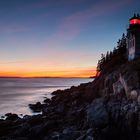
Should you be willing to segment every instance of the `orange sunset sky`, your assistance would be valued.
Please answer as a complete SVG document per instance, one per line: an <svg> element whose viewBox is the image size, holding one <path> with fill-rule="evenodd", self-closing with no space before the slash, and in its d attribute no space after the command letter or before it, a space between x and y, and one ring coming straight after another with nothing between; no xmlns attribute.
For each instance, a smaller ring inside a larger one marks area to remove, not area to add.
<svg viewBox="0 0 140 140"><path fill-rule="evenodd" d="M37 77L48 77L85 77L94 76L96 73L96 66L99 58L100 60L101 53L105 53L109 50L112 50L116 45L118 40L126 30L129 18L134 14L132 13L139 11L140 2L131 0L119 0L115 1L109 0L58 0L14 0L4 0L0 2L0 71L0 76Z"/></svg>

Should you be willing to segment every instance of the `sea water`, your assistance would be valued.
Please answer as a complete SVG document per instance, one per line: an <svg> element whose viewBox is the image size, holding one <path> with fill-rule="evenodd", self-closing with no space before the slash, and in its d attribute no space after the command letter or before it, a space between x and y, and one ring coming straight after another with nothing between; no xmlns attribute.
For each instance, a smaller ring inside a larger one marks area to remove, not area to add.
<svg viewBox="0 0 140 140"><path fill-rule="evenodd" d="M68 88L72 86L76 86L80 84L81 83L86 83L91 81L94 79L84 78L0 78L0 116L2 116L7 113L15 113L19 115L21 114L26 115L24 114L31 115L34 113L29 109L28 104L30 104L35 103L39 101L41 102L46 98L44 97L51 98L51 92L52 92L59 89L64 89Z"/></svg>

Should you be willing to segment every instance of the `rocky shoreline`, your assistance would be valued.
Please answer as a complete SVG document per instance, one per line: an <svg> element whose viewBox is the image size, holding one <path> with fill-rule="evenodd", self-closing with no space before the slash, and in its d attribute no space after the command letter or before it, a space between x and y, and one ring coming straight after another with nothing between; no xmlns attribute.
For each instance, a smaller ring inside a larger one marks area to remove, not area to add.
<svg viewBox="0 0 140 140"><path fill-rule="evenodd" d="M15 114L6 114L7 117L6 120L0 120L0 140L139 140L140 136L140 100L139 69L134 68L138 63L134 63L132 64L125 64L116 69L111 72L103 74L96 78L93 82L82 84L77 87L71 87L70 89L62 90L58 90L52 93L53 95L51 100L46 98L43 103L30 104L29 107L35 112L42 112L42 114L31 116L26 115L20 118Z"/></svg>

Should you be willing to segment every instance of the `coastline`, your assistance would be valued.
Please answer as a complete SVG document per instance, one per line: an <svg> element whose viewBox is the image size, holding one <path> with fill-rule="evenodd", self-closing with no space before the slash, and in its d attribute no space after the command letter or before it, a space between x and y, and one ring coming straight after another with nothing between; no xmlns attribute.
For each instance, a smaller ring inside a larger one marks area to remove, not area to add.
<svg viewBox="0 0 140 140"><path fill-rule="evenodd" d="M35 134L30 133L28 139L32 139L36 140L43 139L40 137L45 134L43 129L48 130L47 135L49 135L50 134L55 138L57 137L57 133L53 132L58 129L65 129L64 132L65 138L63 139L66 139L70 136L66 136L67 131L76 131L74 127L67 128L67 126L61 124L69 123L73 124L76 120L75 119L79 116L82 119L83 115L83 111L87 102L85 99L86 95L80 93L82 92L79 91L86 89L88 90L89 86L92 85L92 81L88 83L81 84L78 86L73 86L67 89L63 90L59 90L52 92L52 96L54 96L50 99L46 98L43 103L38 102L29 106L35 113L38 112L42 111L42 114L35 115L29 116L31 115L24 115L21 119L17 114L7 113L6 116L6 120L0 119L0 139L8 139L11 135L13 136L15 140L17 136L21 138L24 137L24 132L25 134L27 130L32 129L33 129L39 125L40 125L40 128L36 128L35 132L32 132ZM81 132L79 131L74 137L78 135L79 136ZM76 113L78 116L72 116ZM7 136L4 135L8 133L9 135ZM18 130L15 128L19 127L19 129ZM40 132L36 132L37 129ZM83 96L78 96L81 94ZM80 123L82 120L79 120L81 121L77 123ZM83 107L81 108L84 104L84 108ZM87 98L87 100L91 100L89 99ZM35 130L30 130L33 131ZM55 134L51 134L52 133L53 133Z"/></svg>
<svg viewBox="0 0 140 140"><path fill-rule="evenodd" d="M26 115L20 118L15 114L7 114L6 120L0 120L0 140L9 140L9 138L16 140L59 140L119 140L138 140L140 135L139 131L140 125L140 115L139 111L140 105L140 97L139 93L140 89L139 82L139 69L138 65L140 60L136 60L135 62L119 65L114 68L110 68L110 71L103 73L93 81L88 83L82 84L78 86L73 86L69 89L53 91L52 95L53 95L52 99L45 98L44 103L29 104L30 108L35 112L39 112L42 111L42 114L32 116ZM129 92L124 88L130 89Z"/></svg>
<svg viewBox="0 0 140 140"><path fill-rule="evenodd" d="M21 116L21 114L24 115L31 115L33 114L31 110L29 109L28 104L32 104L38 102L43 102L43 101L45 97L50 98L52 97L51 93L56 90L61 89L61 90L64 89L69 88L73 85L78 85L81 83L85 83L89 81L92 81L92 79L70 78L64 78L66 79L60 78L29 78L31 79L25 78L10 78L6 79L4 78L0 79L0 90L1 88L0 95L0 108L1 112L0 113L0 117L9 112L14 113L15 113Z"/></svg>

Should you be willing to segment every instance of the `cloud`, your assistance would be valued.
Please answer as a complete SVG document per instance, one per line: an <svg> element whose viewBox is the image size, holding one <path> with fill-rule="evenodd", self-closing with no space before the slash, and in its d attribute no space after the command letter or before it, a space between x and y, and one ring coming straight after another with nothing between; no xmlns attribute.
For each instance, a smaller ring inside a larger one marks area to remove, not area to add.
<svg viewBox="0 0 140 140"><path fill-rule="evenodd" d="M82 10L71 15L65 18L65 19L61 26L68 27L70 26L68 25L75 25L77 27L76 25L80 25L80 24L82 25L86 23L90 20L95 18L97 21L98 17L103 16L109 15L116 11L117 11L123 6L130 4L131 1L132 3L132 0L120 0L116 1L108 0L109 1L105 1L99 2L96 4L91 5L88 9L82 11Z"/></svg>
<svg viewBox="0 0 140 140"><path fill-rule="evenodd" d="M88 23L94 19L96 20L94 21L98 21L98 19L103 17L104 16L108 16L117 11L124 6L128 5L133 1L131 0L121 0L115 1L110 0L106 1L99 1L98 3L91 5L88 9L84 10L81 10L70 15L64 18L58 26L58 27L55 33L53 34L48 38L47 39L47 45L49 46L53 46L64 45L77 37L82 31L86 29L86 28L88 25ZM79 2L80 0L76 1ZM87 26L85 26L86 24Z"/></svg>

